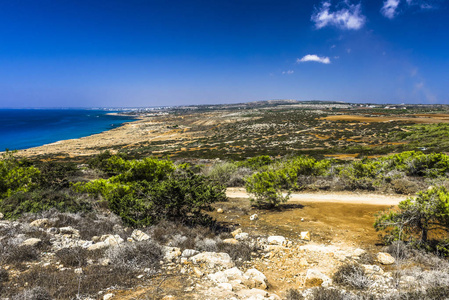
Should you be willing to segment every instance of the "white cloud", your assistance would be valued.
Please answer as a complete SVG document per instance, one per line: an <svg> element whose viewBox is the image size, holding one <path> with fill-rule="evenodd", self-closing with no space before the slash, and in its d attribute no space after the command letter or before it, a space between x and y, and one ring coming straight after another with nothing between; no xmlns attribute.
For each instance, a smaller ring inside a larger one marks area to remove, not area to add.
<svg viewBox="0 0 449 300"><path fill-rule="evenodd" d="M334 26L343 29L350 29L355 30L359 29L364 25L366 18L361 12L361 4L351 4L346 0L335 6L340 9L334 11L330 11L331 6L331 2L327 1L323 2L320 9L316 9L312 15L311 20L315 23L315 27L318 29L328 26Z"/></svg>
<svg viewBox="0 0 449 300"><path fill-rule="evenodd" d="M400 0L385 0L381 9L381 13L386 17L390 19L393 19L398 13L398 7L400 3ZM409 0L405 0L408 2L406 3L412 2Z"/></svg>
<svg viewBox="0 0 449 300"><path fill-rule="evenodd" d="M311 62L317 62L325 64L330 64L330 60L329 57L320 57L314 54L313 55L309 54L307 55L306 55L300 59L298 57L297 62L298 63L313 61Z"/></svg>
<svg viewBox="0 0 449 300"><path fill-rule="evenodd" d="M293 70L289 70L287 71L283 71L282 74L290 75L294 73L294 71Z"/></svg>
<svg viewBox="0 0 449 300"><path fill-rule="evenodd" d="M406 9L413 8L419 10L428 10L437 9L439 6L439 0L384 0L383 5L381 9L381 13L387 18L392 19L396 17L400 12Z"/></svg>

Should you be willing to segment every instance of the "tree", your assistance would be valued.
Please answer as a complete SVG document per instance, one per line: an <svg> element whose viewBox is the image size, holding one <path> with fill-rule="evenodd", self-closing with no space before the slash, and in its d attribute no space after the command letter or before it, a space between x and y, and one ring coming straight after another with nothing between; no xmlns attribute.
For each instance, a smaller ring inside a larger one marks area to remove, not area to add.
<svg viewBox="0 0 449 300"><path fill-rule="evenodd" d="M445 243L444 239L449 233L449 193L445 187L439 187L418 193L416 197L411 197L399 203L397 210L390 210L379 215L376 220L374 226L377 230L381 230L385 232L384 238L386 242L391 242L399 240L410 242L418 246L423 246L427 248L431 248L436 244L437 250L449 253L445 246L441 246ZM432 234L432 240L428 237Z"/></svg>

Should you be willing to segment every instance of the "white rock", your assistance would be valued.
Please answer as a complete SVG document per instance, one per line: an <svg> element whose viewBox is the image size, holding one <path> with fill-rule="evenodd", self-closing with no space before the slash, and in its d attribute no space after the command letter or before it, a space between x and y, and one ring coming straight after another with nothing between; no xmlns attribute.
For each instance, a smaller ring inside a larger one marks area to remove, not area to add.
<svg viewBox="0 0 449 300"><path fill-rule="evenodd" d="M114 294L112 293L107 293L109 294L105 294L103 297L103 300L108 300L114 297Z"/></svg>
<svg viewBox="0 0 449 300"><path fill-rule="evenodd" d="M310 233L311 232L305 231L303 232L301 232L300 235L300 239L309 241L311 240Z"/></svg>
<svg viewBox="0 0 449 300"><path fill-rule="evenodd" d="M232 236L234 237L240 233L242 233L242 229L240 228L237 229L231 232Z"/></svg>
<svg viewBox="0 0 449 300"><path fill-rule="evenodd" d="M222 208L218 208L217 211L217 213L221 213L220 214L224 213L223 209Z"/></svg>
<svg viewBox="0 0 449 300"><path fill-rule="evenodd" d="M243 272L236 267L223 271L226 276L228 280L244 280L245 278Z"/></svg>
<svg viewBox="0 0 449 300"><path fill-rule="evenodd" d="M261 272L256 269L248 269L244 274L250 281L254 281L255 285L254 287L264 289L268 288L267 287L267 279L265 275Z"/></svg>
<svg viewBox="0 0 449 300"><path fill-rule="evenodd" d="M218 271L218 272L211 274L208 275L208 278L213 281L217 283L228 283L229 281L226 275L223 271Z"/></svg>
<svg viewBox="0 0 449 300"><path fill-rule="evenodd" d="M218 283L220 284L216 285L222 289L230 291L234 290L233 289L232 285L229 283Z"/></svg>
<svg viewBox="0 0 449 300"><path fill-rule="evenodd" d="M254 214L250 216L250 220L252 221L255 221L259 219L259 216L256 214Z"/></svg>
<svg viewBox="0 0 449 300"><path fill-rule="evenodd" d="M390 265L394 263L396 259L389 254L384 252L379 252L377 256L377 260L382 264L386 265Z"/></svg>
<svg viewBox="0 0 449 300"><path fill-rule="evenodd" d="M225 253L208 252L204 252L199 254L198 254L189 258L189 262L190 261L195 264L199 264L203 263L207 265L208 267L212 268L217 267L226 268L230 268L234 267L234 264L229 254Z"/></svg>
<svg viewBox="0 0 449 300"><path fill-rule="evenodd" d="M268 237L268 243L272 245L282 245L286 243L286 238L282 236L272 236Z"/></svg>
<svg viewBox="0 0 449 300"><path fill-rule="evenodd" d="M124 240L118 235L111 235L112 234L104 236L103 236L99 239L110 246L116 246L124 242Z"/></svg>
<svg viewBox="0 0 449 300"><path fill-rule="evenodd" d="M74 268L74 273L78 274L82 274L83 272L82 268L76 268L75 270Z"/></svg>
<svg viewBox="0 0 449 300"><path fill-rule="evenodd" d="M241 243L236 239L232 238L230 238L228 239L223 240L223 243L228 244L233 244L233 245Z"/></svg>
<svg viewBox="0 0 449 300"><path fill-rule="evenodd" d="M248 239L249 235L248 233L243 232L238 234L235 237L236 240L244 240Z"/></svg>
<svg viewBox="0 0 449 300"><path fill-rule="evenodd" d="M4 218L4 214L2 213L0 213L0 220Z"/></svg>
<svg viewBox="0 0 449 300"><path fill-rule="evenodd" d="M167 261L172 261L181 256L182 254L179 247L173 247L163 246L164 256L164 260Z"/></svg>
<svg viewBox="0 0 449 300"><path fill-rule="evenodd" d="M355 257L359 257L364 254L366 253L366 251L362 249L358 248L353 251L353 256Z"/></svg>
<svg viewBox="0 0 449 300"><path fill-rule="evenodd" d="M132 232L131 237L134 241L142 241L150 239L150 236L147 234L141 231L141 230L136 229Z"/></svg>
<svg viewBox="0 0 449 300"><path fill-rule="evenodd" d="M42 218L44 219L37 219L31 222L29 225L33 227L44 227L49 225L49 220L46 218Z"/></svg>
<svg viewBox="0 0 449 300"><path fill-rule="evenodd" d="M319 271L314 269L308 269L306 275L306 281L308 280L312 280L317 279L322 281L322 282L321 286L326 287L330 287L328 286L332 285L332 279L331 279L327 276Z"/></svg>
<svg viewBox="0 0 449 300"><path fill-rule="evenodd" d="M75 229L70 226L66 226L68 227L63 227L59 228L60 235L61 234L66 235L70 235L72 237L80 237L79 230Z"/></svg>
<svg viewBox="0 0 449 300"><path fill-rule="evenodd" d="M195 255L199 253L199 251L192 249L185 249L182 253L182 257L187 258L188 258Z"/></svg>
<svg viewBox="0 0 449 300"><path fill-rule="evenodd" d="M87 248L88 251L92 251L102 249L109 247L109 245L104 242L100 242L96 243L92 245Z"/></svg>
<svg viewBox="0 0 449 300"><path fill-rule="evenodd" d="M36 246L42 242L41 239L35 238L31 238L29 239L28 239L24 241L19 245L22 246L32 246L32 247Z"/></svg>

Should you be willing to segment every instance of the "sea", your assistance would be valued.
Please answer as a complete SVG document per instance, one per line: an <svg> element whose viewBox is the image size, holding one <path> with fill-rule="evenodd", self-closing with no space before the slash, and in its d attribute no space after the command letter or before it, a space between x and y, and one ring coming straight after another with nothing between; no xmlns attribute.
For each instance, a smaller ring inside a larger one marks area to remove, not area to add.
<svg viewBox="0 0 449 300"><path fill-rule="evenodd" d="M62 140L78 138L95 134L115 128L127 122L134 121L134 118L120 115L109 115L115 111L82 109L0 109L0 152L7 150L18 150L25 149L51 143Z"/></svg>

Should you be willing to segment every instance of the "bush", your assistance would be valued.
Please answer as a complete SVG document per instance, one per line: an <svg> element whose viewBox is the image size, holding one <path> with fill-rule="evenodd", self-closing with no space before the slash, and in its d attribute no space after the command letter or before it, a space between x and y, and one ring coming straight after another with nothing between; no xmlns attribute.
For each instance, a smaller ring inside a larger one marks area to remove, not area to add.
<svg viewBox="0 0 449 300"><path fill-rule="evenodd" d="M0 259L0 261L3 261L4 263L15 264L20 264L24 262L27 262L32 261L38 259L39 255L38 251L33 247L31 246L27 246L11 247L11 245L10 245L6 247L3 247Z"/></svg>
<svg viewBox="0 0 449 300"><path fill-rule="evenodd" d="M25 213L36 213L52 209L55 209L62 212L73 212L88 211L92 210L91 204L87 201L78 196L71 195L69 191L59 190L55 191L51 190L37 190L32 192L18 192L6 198L2 201L0 201L0 210L5 216L5 218L17 218Z"/></svg>
<svg viewBox="0 0 449 300"><path fill-rule="evenodd" d="M51 300L53 299L46 289L45 289L41 287L35 287L31 289L27 289L13 297L12 300Z"/></svg>
<svg viewBox="0 0 449 300"><path fill-rule="evenodd" d="M285 299L288 300L300 300L304 299L304 298L300 292L298 290L290 288L290 289L287 290L286 293Z"/></svg>
<svg viewBox="0 0 449 300"><path fill-rule="evenodd" d="M233 260L236 264L237 266L241 266L244 262L252 260L251 259L251 253L255 251L256 249L247 244L243 243L235 244L222 243L218 243L218 247L217 251L219 252L223 252L228 253Z"/></svg>
<svg viewBox="0 0 449 300"><path fill-rule="evenodd" d="M134 270L141 270L147 268L151 269L153 272L157 271L160 267L159 263L163 256L162 248L157 244L149 240L145 241L133 243L127 243L118 247L113 247L109 248L106 252L106 256L110 259L112 264L117 267L127 268Z"/></svg>
<svg viewBox="0 0 449 300"><path fill-rule="evenodd" d="M124 222L130 226L139 227L151 225L163 220L168 220L192 224L211 222L210 218L202 213L203 210L212 210L211 203L226 200L224 187L213 183L203 176L195 174L187 165L181 165L177 170L170 173L164 172L171 170L172 163L167 161L147 160L141 164L136 162L131 163L134 167L127 172L113 177L107 180L101 179L85 184L78 184L74 187L79 191L102 195L109 202L109 209L121 217Z"/></svg>
<svg viewBox="0 0 449 300"><path fill-rule="evenodd" d="M338 290L333 288L328 288L321 287L313 289L312 298L312 299L317 300L343 300L345 299L344 294Z"/></svg>
<svg viewBox="0 0 449 300"><path fill-rule="evenodd" d="M8 271L2 268L0 268L0 286L3 282L7 282L9 279L9 275Z"/></svg>
<svg viewBox="0 0 449 300"><path fill-rule="evenodd" d="M81 267L86 265L87 261L87 249L80 247L71 247L67 248L64 248L60 250L55 253L56 258L65 266L72 267Z"/></svg>
<svg viewBox="0 0 449 300"><path fill-rule="evenodd" d="M367 277L366 277L364 269L360 266L356 264L344 264L338 268L337 272L333 276L333 281L337 284L349 287L360 290L368 288L373 282Z"/></svg>
<svg viewBox="0 0 449 300"><path fill-rule="evenodd" d="M449 230L449 194L445 187L431 188L430 190L418 193L416 197L411 197L399 203L398 210L392 210L384 212L377 216L374 226L377 230L381 230L385 232L383 238L386 243L390 243L394 241L406 241L429 250L437 251L445 255L449 255L448 243L445 239ZM429 233L442 232L446 234L435 235L433 241L429 240Z"/></svg>
<svg viewBox="0 0 449 300"><path fill-rule="evenodd" d="M0 204L3 198L8 197L18 192L25 192L30 190L34 188L37 184L37 180L40 173L38 169L32 166L27 166L25 161L19 160L13 156L13 152L7 152L2 155L0 162Z"/></svg>

